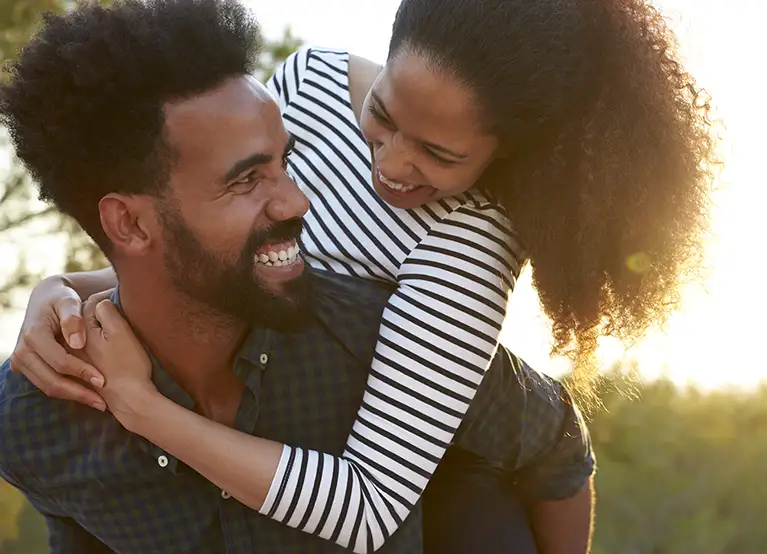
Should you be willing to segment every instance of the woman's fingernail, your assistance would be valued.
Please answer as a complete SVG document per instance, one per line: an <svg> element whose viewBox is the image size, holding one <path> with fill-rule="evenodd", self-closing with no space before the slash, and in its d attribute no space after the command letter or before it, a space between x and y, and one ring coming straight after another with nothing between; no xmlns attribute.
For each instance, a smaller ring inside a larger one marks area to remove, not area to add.
<svg viewBox="0 0 767 554"><path fill-rule="evenodd" d="M92 409L93 408L103 412L104 411L106 410L106 406L103 402L97 401L91 404Z"/></svg>
<svg viewBox="0 0 767 554"><path fill-rule="evenodd" d="M101 388L104 386L104 382L103 378L99 377L91 377L90 382L93 386L97 388Z"/></svg>
<svg viewBox="0 0 767 554"><path fill-rule="evenodd" d="M77 333L70 336L69 341L70 346L75 349L79 349L83 347L85 342L84 336L80 333Z"/></svg>

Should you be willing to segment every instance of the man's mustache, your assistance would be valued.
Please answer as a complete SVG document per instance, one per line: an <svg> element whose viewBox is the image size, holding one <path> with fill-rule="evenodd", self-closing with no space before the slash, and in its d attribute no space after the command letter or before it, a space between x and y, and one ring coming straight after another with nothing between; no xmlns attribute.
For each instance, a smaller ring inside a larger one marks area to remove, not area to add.
<svg viewBox="0 0 767 554"><path fill-rule="evenodd" d="M245 251L248 256L253 255L265 244L293 240L300 242L300 236L303 230L303 218L297 218L276 223L251 235L246 245Z"/></svg>

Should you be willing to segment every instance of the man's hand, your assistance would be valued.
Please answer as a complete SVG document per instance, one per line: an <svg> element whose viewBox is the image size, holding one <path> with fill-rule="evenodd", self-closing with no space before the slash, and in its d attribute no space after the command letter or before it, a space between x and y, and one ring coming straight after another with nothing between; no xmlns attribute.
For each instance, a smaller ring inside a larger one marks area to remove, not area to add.
<svg viewBox="0 0 767 554"><path fill-rule="evenodd" d="M44 280L36 286L32 293L15 349L10 358L11 371L23 374L48 396L80 402L102 411L106 409L105 403L97 393L83 383L89 383L97 389L104 385L104 378L96 368L69 352L56 338L61 337L72 350L80 350L86 345L86 332L85 323L81 315L81 300L77 293L65 284L61 278L55 277Z"/></svg>

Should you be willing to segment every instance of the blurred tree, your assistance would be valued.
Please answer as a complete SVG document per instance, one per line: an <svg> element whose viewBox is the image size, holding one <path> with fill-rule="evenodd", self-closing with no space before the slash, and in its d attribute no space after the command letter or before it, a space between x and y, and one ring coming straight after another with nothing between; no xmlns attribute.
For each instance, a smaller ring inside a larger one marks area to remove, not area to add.
<svg viewBox="0 0 767 554"><path fill-rule="evenodd" d="M19 512L17 525L18 531L16 536L4 542L0 541L0 554L46 554L49 552L48 543L48 534L43 517L28 503L24 503Z"/></svg>
<svg viewBox="0 0 767 554"><path fill-rule="evenodd" d="M0 183L0 243L15 243L21 233L33 226L41 229L37 222L43 225L42 231L55 229L56 219L55 209L34 202L33 189L26 174L17 161L13 160L10 169ZM5 63L15 58L18 52L39 25L42 11L61 12L66 6L65 0L41 0L9 1L0 2L0 62ZM16 265L0 280L0 308L6 307L10 304L11 294L17 288L26 286L40 277L27 271L25 261L21 255ZM0 143L0 152L7 151L7 145L4 137ZM0 80L7 78L4 71L0 76Z"/></svg>
<svg viewBox="0 0 767 554"><path fill-rule="evenodd" d="M642 387L640 401L633 401L615 392L604 395L606 410L596 415L591 425L592 437L599 465L596 482L598 497L594 554L759 554L767 552L767 528L764 524L764 514L767 507L767 472L767 386L751 393L719 391L704 394L694 389L680 391L667 382L662 381Z"/></svg>
<svg viewBox="0 0 767 554"><path fill-rule="evenodd" d="M6 0L0 4L0 60L14 59L18 51L27 41L29 37L35 30L39 24L41 15L44 11L61 12L68 3L63 0Z"/></svg>
<svg viewBox="0 0 767 554"><path fill-rule="evenodd" d="M302 39L298 38L294 36L289 26L284 29L281 39L267 41L256 71L258 77L262 82L266 82L273 74L277 66L300 47L303 43Z"/></svg>

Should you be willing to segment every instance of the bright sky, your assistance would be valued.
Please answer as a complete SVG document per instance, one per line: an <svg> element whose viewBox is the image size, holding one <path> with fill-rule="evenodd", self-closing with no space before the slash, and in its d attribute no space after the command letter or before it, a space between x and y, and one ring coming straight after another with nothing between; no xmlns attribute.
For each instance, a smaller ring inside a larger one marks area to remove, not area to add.
<svg viewBox="0 0 767 554"><path fill-rule="evenodd" d="M759 162L767 149L767 116L762 97L767 81L762 70L767 48L761 45L762 24L767 18L767 4L758 0L656 0L679 36L687 68L712 95L720 116L727 126L723 148L727 166L717 198L711 258L715 268L706 290L688 290L679 313L675 315L664 333L657 333L625 356L637 359L644 376L666 375L678 383L694 382L705 388L732 385L750 387L767 376L767 359L760 350L763 313L767 315L767 295L762 284L762 273L767 267L757 248L757 237L767 237L767 218L762 213L767 201L767 182ZM246 0L258 18L266 35L277 38L288 24L296 34L310 44L342 48L380 62L385 60L390 29L399 0ZM557 375L565 366L561 360L549 359L549 329L527 275L519 283L510 304L510 315L503 334L504 343L538 369ZM20 321L20 314L8 314L0 319L0 353L11 350ZM28 259L37 264L52 251L50 243L26 247ZM605 344L602 353L606 364L625 354L619 345Z"/></svg>

